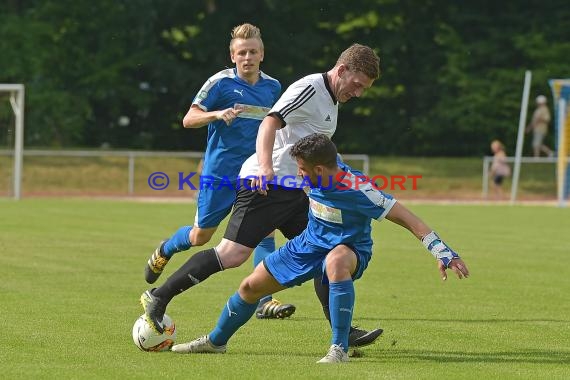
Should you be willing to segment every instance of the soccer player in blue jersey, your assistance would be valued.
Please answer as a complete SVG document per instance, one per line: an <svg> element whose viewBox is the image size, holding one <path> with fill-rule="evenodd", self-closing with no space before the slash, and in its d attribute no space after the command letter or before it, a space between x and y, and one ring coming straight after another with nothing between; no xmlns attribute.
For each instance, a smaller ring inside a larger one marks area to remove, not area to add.
<svg viewBox="0 0 570 380"><path fill-rule="evenodd" d="M261 297L302 283L317 277L329 282L329 298L332 328L332 344L327 354L317 363L338 363L348 361L348 340L355 297L353 281L361 277L367 267L372 255L371 220L387 219L404 227L417 237L437 260L439 271L443 279L447 278L446 269L451 269L460 279L469 276L468 268L458 255L432 230L419 218L389 195L379 190L370 182L363 184L355 178L363 175L337 160L336 147L325 134L312 134L298 140L289 152L297 161L299 174L311 182L309 223L301 235L295 237L265 259L241 284L238 290L226 303L215 327L210 333L191 342L173 346L172 351L180 353L224 353L229 339L253 314Z"/></svg>
<svg viewBox="0 0 570 380"><path fill-rule="evenodd" d="M161 243L149 259L145 268L145 278L148 283L153 283L158 279L169 260L175 253L206 244L210 239L223 219L230 213L236 197L237 177L243 162L255 152L256 138L261 121L280 96L281 86L277 80L260 71L260 65L264 57L264 48L260 31L256 26L246 23L233 28L229 47L231 59L236 68L222 70L208 79L199 91L183 120L184 128L198 128L208 125L207 148L205 154L201 175L201 187L197 200L197 209L194 224L180 227L169 239ZM261 241L254 253L254 261L259 262L275 249L274 236L270 235ZM282 304L276 300L272 300L273 309L266 317L289 316L296 310L292 304ZM196 253L195 260L207 266L212 256Z"/></svg>

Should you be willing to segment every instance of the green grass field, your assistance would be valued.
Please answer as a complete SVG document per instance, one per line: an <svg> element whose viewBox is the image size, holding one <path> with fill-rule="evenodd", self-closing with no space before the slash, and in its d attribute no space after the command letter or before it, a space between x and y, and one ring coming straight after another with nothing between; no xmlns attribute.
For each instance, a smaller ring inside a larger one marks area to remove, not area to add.
<svg viewBox="0 0 570 380"><path fill-rule="evenodd" d="M357 299L354 323L366 328L380 326L386 331L375 345L362 349L364 356L344 365L316 365L329 348L330 333L310 284L285 291L277 298L298 305L297 314L285 321L250 320L231 340L226 355L178 355L170 353L143 353L131 341L131 325L142 312L137 298L148 287L143 278L143 265L159 240L170 235L177 227L194 220L193 204L119 202L99 200L32 199L18 202L0 200L0 247L2 254L0 293L0 377L6 379L190 379L334 379L339 378L362 379L500 379L517 378L540 379L570 379L570 241L568 237L570 209L532 206L460 206L413 205L409 206L435 229L464 257L472 273L471 279L441 281L432 258L408 232L386 221L374 225L375 256L363 278L356 283ZM251 269L250 261L243 266L217 275L173 300L167 311L177 323L179 343L210 332L223 305ZM166 277L188 258L186 252L175 256L166 271Z"/></svg>

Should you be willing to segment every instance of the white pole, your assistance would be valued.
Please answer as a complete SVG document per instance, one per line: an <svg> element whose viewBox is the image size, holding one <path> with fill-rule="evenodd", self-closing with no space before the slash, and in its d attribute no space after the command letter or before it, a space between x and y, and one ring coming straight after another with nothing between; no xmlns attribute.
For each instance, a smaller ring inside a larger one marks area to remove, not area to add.
<svg viewBox="0 0 570 380"><path fill-rule="evenodd" d="M21 197L22 164L23 150L23 139L24 117L24 85L16 85L17 100L14 100L14 93L11 94L10 100L15 116L16 127L15 128L15 137L14 160L13 179L14 177L13 190L13 195L15 200L19 200Z"/></svg>
<svg viewBox="0 0 570 380"><path fill-rule="evenodd" d="M527 70L525 73L525 79L522 98L521 101L521 108L520 112L518 133L516 150L513 177L511 187L511 198L510 200L511 204L515 203L517 192L523 146L528 104L532 76L531 71Z"/></svg>
<svg viewBox="0 0 570 380"><path fill-rule="evenodd" d="M483 170L482 187L482 191L483 199L487 199L488 197L488 187L489 167L489 162L493 159L486 156L483 159Z"/></svg>
<svg viewBox="0 0 570 380"><path fill-rule="evenodd" d="M129 154L128 161L128 195L132 195L134 192L134 169L135 159L134 155L131 151Z"/></svg>
<svg viewBox="0 0 570 380"><path fill-rule="evenodd" d="M569 153L562 146L565 142L565 138L566 100L561 96L558 102L558 143L557 166L557 183L558 207L565 207L565 199L564 194L567 181L566 175L567 171L567 157L563 157Z"/></svg>

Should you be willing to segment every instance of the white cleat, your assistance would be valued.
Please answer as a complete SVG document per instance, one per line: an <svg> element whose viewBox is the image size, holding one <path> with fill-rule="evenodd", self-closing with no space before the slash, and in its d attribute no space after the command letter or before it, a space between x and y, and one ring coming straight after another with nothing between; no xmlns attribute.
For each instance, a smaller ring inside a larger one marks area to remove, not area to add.
<svg viewBox="0 0 570 380"><path fill-rule="evenodd" d="M226 353L226 345L218 346L213 345L210 341L208 336L206 335L187 343L179 344L175 345L170 349L174 352L183 354L194 353Z"/></svg>
<svg viewBox="0 0 570 380"><path fill-rule="evenodd" d="M328 354L316 363L338 363L347 362L349 361L348 354L343 350L342 346L334 344L329 348Z"/></svg>

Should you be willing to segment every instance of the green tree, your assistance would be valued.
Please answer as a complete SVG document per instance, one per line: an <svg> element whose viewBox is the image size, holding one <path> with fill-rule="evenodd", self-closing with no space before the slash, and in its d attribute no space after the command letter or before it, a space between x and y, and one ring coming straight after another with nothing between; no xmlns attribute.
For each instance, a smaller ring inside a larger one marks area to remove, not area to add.
<svg viewBox="0 0 570 380"><path fill-rule="evenodd" d="M382 77L362 99L341 105L339 127L334 138L341 151L377 154L457 156L487 154L490 139L500 138L511 152L514 148L524 73L527 68L533 71L533 95L549 93L547 78L568 77L567 60L570 50L567 28L563 27L570 17L570 9L563 0L521 2L512 0L500 2L467 0L459 3L440 0L355 0L350 2L261 0L238 3L227 0L103 0L95 2L84 0L10 0L0 3L0 82L22 82L27 86L26 145L98 147L105 143L117 148L177 149L200 150L204 148L206 129L182 130L181 121L199 88L207 78L225 67L231 67L228 46L231 28L246 21L261 27L266 53L262 69L280 80L284 88L303 75L327 70L333 65L340 52L354 42L371 45L381 56Z"/></svg>

